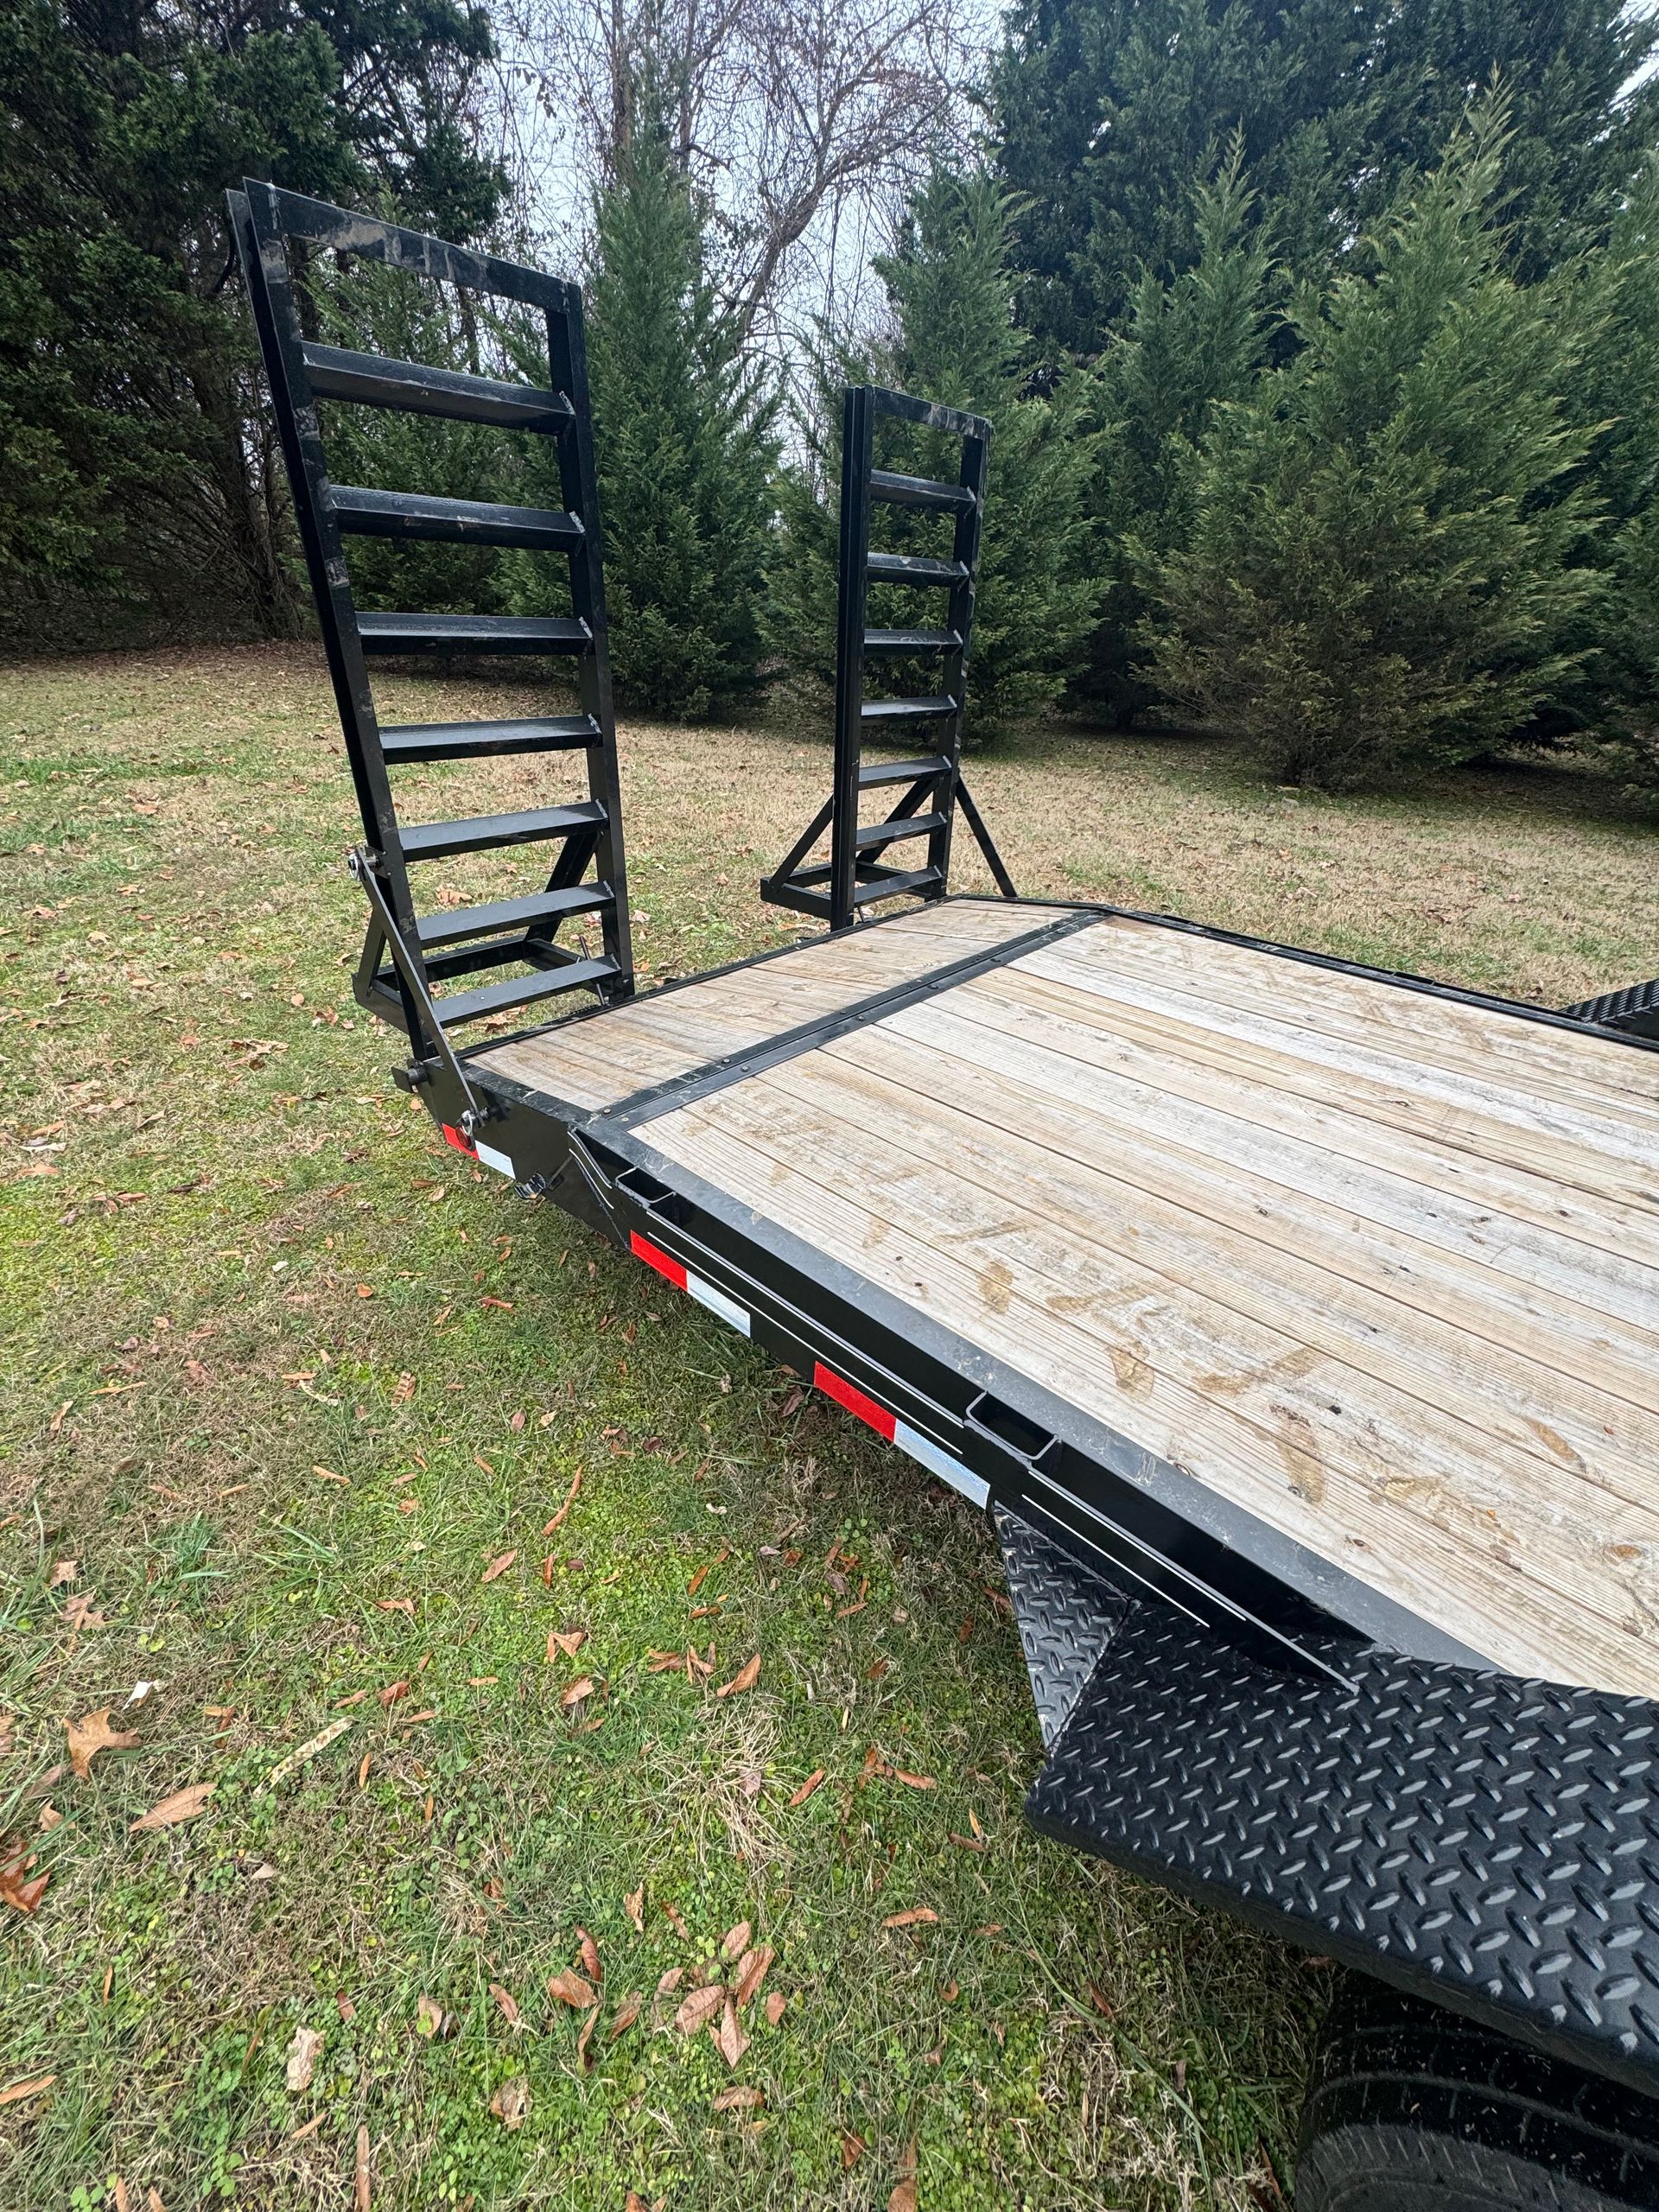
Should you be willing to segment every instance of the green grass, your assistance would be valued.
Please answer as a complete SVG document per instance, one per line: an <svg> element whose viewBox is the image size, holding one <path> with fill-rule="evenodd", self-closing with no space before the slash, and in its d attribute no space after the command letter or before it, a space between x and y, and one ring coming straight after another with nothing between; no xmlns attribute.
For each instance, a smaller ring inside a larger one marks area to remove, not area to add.
<svg viewBox="0 0 1659 2212"><path fill-rule="evenodd" d="M22 2211L143 2202L332 2208L350 2202L359 2127L367 2127L374 2207L698 2208L884 2206L912 2158L922 2208L1272 2206L1287 2188L1306 2040L1329 1973L1031 1834L1020 1806L1039 1754L1017 1641L983 1522L717 1324L562 1217L461 1164L387 1081L392 1044L350 1001L360 908L339 863L353 818L325 691L309 654L263 651L40 665L5 677L0 829L18 919L0 940L6 1121L0 1287L8 1338L0 1522L0 1827L49 1879L34 1915L0 1906L0 2085L55 2077L0 2109L0 2202ZM1422 880L1440 869L1443 971L1564 995L1653 970L1652 840L1573 779L1483 779L1402 804L1286 801L1185 741L1090 744L1058 734L998 753L975 779L1031 887L1109 892L1425 967ZM785 733L630 731L631 857L646 963L681 973L779 939L751 885L819 795L823 748ZM736 1923L775 1954L739 2066L666 2023ZM64 1722L108 1706L140 1743L66 1773ZM546 1992L586 1930L605 1967L597 2026ZM131 1821L168 1792L207 1782L214 1795L191 1823L134 1834ZM308 2088L289 2093L284 2059L301 2026L324 2037ZM692 1642L715 1662L706 1680L650 1666ZM524 2081L529 2114L509 2129L491 2101ZM272 1774L334 1719L346 1730L273 1783ZM439 2037L416 2032L423 1996L454 2018ZM756 1688L715 1695L756 1654ZM627 1994L645 1999L636 2024L609 2037ZM517 767L474 798L511 804ZM587 1639L549 1663L550 1630Z"/></svg>

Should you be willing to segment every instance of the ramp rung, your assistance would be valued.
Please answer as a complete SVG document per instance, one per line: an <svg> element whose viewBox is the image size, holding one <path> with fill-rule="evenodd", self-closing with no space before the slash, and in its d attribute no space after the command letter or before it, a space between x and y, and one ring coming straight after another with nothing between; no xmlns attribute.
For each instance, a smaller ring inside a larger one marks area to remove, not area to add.
<svg viewBox="0 0 1659 2212"><path fill-rule="evenodd" d="M582 652L591 648L592 635L585 621L566 618L493 617L398 613L359 614L357 626L365 652L381 654L419 654L454 652L512 655Z"/></svg>
<svg viewBox="0 0 1659 2212"><path fill-rule="evenodd" d="M579 518L567 512L365 487L338 486L330 490L330 504L339 527L347 533L405 540L496 545L528 550L569 550L581 543L584 529Z"/></svg>
<svg viewBox="0 0 1659 2212"><path fill-rule="evenodd" d="M961 514L971 511L976 504L974 493L969 487L873 468L869 477L871 496L893 505Z"/></svg>
<svg viewBox="0 0 1659 2212"><path fill-rule="evenodd" d="M860 827L856 839L857 850L861 851L932 833L947 827L949 817L941 811L930 814L894 817L880 823Z"/></svg>
<svg viewBox="0 0 1659 2212"><path fill-rule="evenodd" d="M950 773L954 764L944 754L899 760L868 764L861 766L859 776L860 789L868 789L925 781Z"/></svg>
<svg viewBox="0 0 1659 2212"><path fill-rule="evenodd" d="M440 723L388 727L379 733L383 754L389 764L410 764L584 748L600 740L599 725L589 716L490 722Z"/></svg>
<svg viewBox="0 0 1659 2212"><path fill-rule="evenodd" d="M947 718L957 711L957 700L947 695L934 695L928 696L865 701L861 707L861 720L866 723Z"/></svg>
<svg viewBox="0 0 1659 2212"><path fill-rule="evenodd" d="M418 919L417 938L423 952L503 931L527 928L539 921L599 911L613 903L609 884L588 884L465 908L438 912Z"/></svg>
<svg viewBox="0 0 1659 2212"><path fill-rule="evenodd" d="M955 629L866 629L862 645L866 654L880 653L906 654L933 652L950 652L959 649L963 639Z"/></svg>
<svg viewBox="0 0 1659 2212"><path fill-rule="evenodd" d="M588 987L620 972L614 960L603 957L574 961L527 977L512 978L433 1001L440 1022L445 1030L493 1014L504 1012L575 989Z"/></svg>
<svg viewBox="0 0 1659 2212"><path fill-rule="evenodd" d="M962 562L875 551L868 556L868 575L872 582L925 587L952 585L969 581L969 571Z"/></svg>
<svg viewBox="0 0 1659 2212"><path fill-rule="evenodd" d="M319 396L397 410L541 432L558 431L575 420L570 402L562 394L307 340L301 352L314 391Z"/></svg>
<svg viewBox="0 0 1659 2212"><path fill-rule="evenodd" d="M405 861L436 859L454 855L597 831L606 824L606 810L601 803L593 800L555 808L408 826L399 831L399 840Z"/></svg>

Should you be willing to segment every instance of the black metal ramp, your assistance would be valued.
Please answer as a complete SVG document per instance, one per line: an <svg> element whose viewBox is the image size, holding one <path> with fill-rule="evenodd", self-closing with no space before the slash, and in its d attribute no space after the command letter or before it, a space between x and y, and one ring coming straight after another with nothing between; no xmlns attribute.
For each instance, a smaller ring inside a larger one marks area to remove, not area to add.
<svg viewBox="0 0 1659 2212"><path fill-rule="evenodd" d="M1634 984L1561 1009L1569 1017L1628 1034L1659 1038L1659 978Z"/></svg>
<svg viewBox="0 0 1659 2212"><path fill-rule="evenodd" d="M1324 1655L1348 1680L1279 1672L1156 1602L1121 1592L1005 1510L997 1522L1050 1755L1027 1801L1038 1829L1358 1968L1484 2019L1503 2031L1653 2094L1659 2048L1659 1704L1398 1656L1332 1637Z"/></svg>

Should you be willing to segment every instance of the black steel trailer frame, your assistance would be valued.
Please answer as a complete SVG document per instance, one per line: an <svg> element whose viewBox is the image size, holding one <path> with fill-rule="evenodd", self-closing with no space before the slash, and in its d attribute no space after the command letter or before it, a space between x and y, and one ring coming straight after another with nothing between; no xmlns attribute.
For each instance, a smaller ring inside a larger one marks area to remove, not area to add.
<svg viewBox="0 0 1659 2212"><path fill-rule="evenodd" d="M397 824L365 805L366 844L353 858L372 916L358 997L407 1031L415 1055L396 1077L423 1099L452 1147L590 1224L995 1517L1048 1756L1027 1805L1038 1827L1435 2003L1600 2082L1659 2098L1659 1702L1513 1678L1389 1599L674 1161L652 1144L652 1122L684 1104L1114 915L1493 1012L1659 1052L1659 986L1643 986L1559 1014L1166 917L1097 905L1018 901L1031 924L1003 942L594 1110L507 1076L490 1063L504 1041L457 1047L386 856ZM984 497L984 442L970 419L905 402L918 418L962 435L973 532L957 593L951 747L918 784L946 810L925 885L893 883L855 839L862 721L843 683L832 801L766 887L862 934L885 925L868 908L903 887L944 899L977 527ZM843 506L842 647L865 620L872 395L849 394L851 525ZM1634 2150L1582 2149L1596 2095L1573 2104L1573 2177L1614 2175L1618 2203L1659 2203L1659 2121ZM272 378L290 465L312 468L292 417L294 392ZM602 608L589 458L582 467L594 604ZM372 747L335 671L354 769ZM830 868L804 883L803 857L824 825L834 830ZM613 997L632 988L620 894L615 973L601 980ZM1478 2137L1502 2103L1464 2101L1455 2125ZM743 969L790 959L792 944L733 964ZM330 488L320 475L305 495L326 516ZM612 776L615 753L602 737L590 753ZM620 893L620 822L613 818L613 879ZM339 211L301 212L315 236ZM603 1002L557 1025L607 1020ZM325 545L321 583L343 589ZM415 262L436 241L397 248Z"/></svg>

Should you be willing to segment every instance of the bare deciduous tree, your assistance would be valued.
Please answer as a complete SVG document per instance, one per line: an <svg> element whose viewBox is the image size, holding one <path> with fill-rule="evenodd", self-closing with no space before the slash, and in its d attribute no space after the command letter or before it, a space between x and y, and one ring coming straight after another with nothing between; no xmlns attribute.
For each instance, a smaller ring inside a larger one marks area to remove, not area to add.
<svg viewBox="0 0 1659 2212"><path fill-rule="evenodd" d="M649 77L666 102L677 156L709 206L718 249L714 276L738 339L776 342L798 275L817 308L833 281L836 238L848 208L893 191L915 175L931 148L960 130L969 0L518 0L495 16L514 80L532 89L545 141L556 133L560 159L541 189L579 222L587 210L571 200L572 179L613 176L636 128L636 91Z"/></svg>

